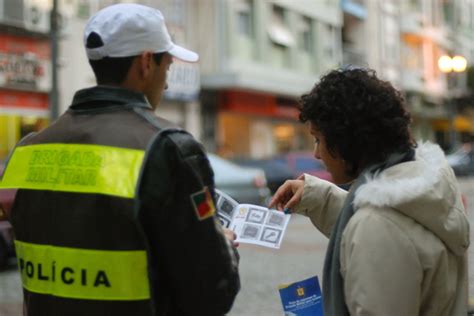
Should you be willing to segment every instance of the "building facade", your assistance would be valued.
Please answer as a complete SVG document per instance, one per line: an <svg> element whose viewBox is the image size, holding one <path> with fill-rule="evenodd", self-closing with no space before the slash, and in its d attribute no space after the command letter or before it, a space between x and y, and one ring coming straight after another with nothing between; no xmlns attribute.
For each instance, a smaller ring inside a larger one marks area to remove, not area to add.
<svg viewBox="0 0 474 316"><path fill-rule="evenodd" d="M193 12L194 33L192 37L201 56L201 97L203 125L203 141L208 149L229 157L243 156L259 158L293 150L312 148L305 127L298 122L297 100L301 94L310 90L322 73L340 64L342 58L341 43L342 16L338 0L319 1L305 0L296 1L260 0L204 0L192 2Z"/></svg>
<svg viewBox="0 0 474 316"><path fill-rule="evenodd" d="M472 45L471 13L472 1L456 0L449 1L437 0L382 1L372 0L343 0L341 4L344 18L343 39L344 64L374 68L380 77L390 81L404 93L408 106L413 118L413 135L415 139L430 140L440 143L444 148L450 147L450 120L454 121L454 128L458 139L462 138L463 134L471 132L471 127L468 119L458 113L453 113L452 104L453 87L447 85L450 78L438 69L438 58L445 54L463 54L469 60L470 50ZM458 88L465 86L465 75L460 74L455 78ZM465 31L459 32L459 27ZM370 39L369 46L366 39Z"/></svg>
<svg viewBox="0 0 474 316"><path fill-rule="evenodd" d="M382 78L390 81L404 93L413 116L414 138L437 141L446 148L450 145L450 127L453 120L458 142L473 136L474 111L468 99L454 109L450 106L452 98L467 96L468 72L454 76L454 84L438 69L437 60L443 54L463 54L469 61L474 59L474 0L317 0L152 0L130 1L100 0L58 0L61 15L59 57L59 113L66 111L76 90L95 85L95 80L85 55L82 34L87 18L104 6L119 2L136 2L158 8L164 13L170 32L175 42L198 52L201 58L199 63L192 64L175 61L168 75L169 87L156 113L176 123L189 131L204 143L207 149L225 156L262 158L289 151L310 149L312 145L305 126L298 122L297 102L300 96L311 89L321 75L334 68L348 65L374 68ZM40 129L48 124L50 115L51 67L49 41L49 16L52 0L0 0L0 161L4 159L19 139L29 131Z"/></svg>
<svg viewBox="0 0 474 316"><path fill-rule="evenodd" d="M405 93L414 121L414 138L419 139L427 139L439 142L445 148L448 141L440 127L449 115L444 98L448 92L445 75L438 69L438 59L452 46L446 21L447 15L444 1L438 0L419 0L401 2L401 45L402 87Z"/></svg>
<svg viewBox="0 0 474 316"><path fill-rule="evenodd" d="M474 60L474 0L452 0L446 5L447 17L447 22L450 27L453 46L448 52L452 55L458 54L464 56L468 62L468 67L465 72L453 74L452 78L453 82L452 85L453 91L451 91L455 102L453 103L455 112L454 125L456 129L457 143L474 141L474 68L472 64Z"/></svg>
<svg viewBox="0 0 474 316"><path fill-rule="evenodd" d="M0 162L5 160L9 152L24 135L43 128L49 123L49 92L51 88L51 71L49 39L49 8L42 3L37 1L0 0Z"/></svg>

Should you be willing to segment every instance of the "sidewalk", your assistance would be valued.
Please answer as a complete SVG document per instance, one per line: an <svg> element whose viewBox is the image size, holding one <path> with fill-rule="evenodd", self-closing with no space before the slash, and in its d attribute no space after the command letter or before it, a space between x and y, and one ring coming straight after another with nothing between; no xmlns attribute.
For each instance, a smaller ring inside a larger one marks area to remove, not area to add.
<svg viewBox="0 0 474 316"><path fill-rule="evenodd" d="M280 250L274 250L262 247L240 244L239 251L241 256L240 269L242 289L237 298L233 308L228 316L246 316L251 315L270 316L283 314L278 291L279 284L289 283L307 278L316 275L321 279L324 259L327 243L327 238L317 231L308 219L297 215L293 215L289 225ZM0 273L0 316L16 316L21 315L21 307L22 297L19 276L15 270L9 270ZM471 241L474 240L474 178L459 179L460 188L466 198L468 207L468 215L471 225ZM470 300L474 305L474 244L469 249L469 260L470 264L469 277L469 288Z"/></svg>

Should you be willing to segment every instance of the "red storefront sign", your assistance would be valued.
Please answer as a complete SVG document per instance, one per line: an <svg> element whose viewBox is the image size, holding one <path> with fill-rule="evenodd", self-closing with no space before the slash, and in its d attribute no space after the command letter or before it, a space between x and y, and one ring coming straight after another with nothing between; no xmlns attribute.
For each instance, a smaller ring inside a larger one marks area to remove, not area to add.
<svg viewBox="0 0 474 316"><path fill-rule="evenodd" d="M12 35L0 34L0 52L15 54L19 55L27 53L31 53L35 55L40 59L50 59L50 52L49 43L47 39L42 40L24 37L14 36Z"/></svg>
<svg viewBox="0 0 474 316"><path fill-rule="evenodd" d="M0 110L3 108L7 108L11 109L13 108L27 110L48 110L48 95L43 93L23 91L10 90L4 89L0 89Z"/></svg>
<svg viewBox="0 0 474 316"><path fill-rule="evenodd" d="M50 58L50 51L49 44L47 40L29 38L2 34L0 34L0 86L8 88L17 88L31 90L48 91L50 86L49 72Z"/></svg>
<svg viewBox="0 0 474 316"><path fill-rule="evenodd" d="M220 94L220 106L222 110L245 114L279 118L283 118L298 119L299 111L296 106L296 102L289 104L282 105L277 102L277 97L271 95L254 92L250 92L233 90L234 91L225 91Z"/></svg>

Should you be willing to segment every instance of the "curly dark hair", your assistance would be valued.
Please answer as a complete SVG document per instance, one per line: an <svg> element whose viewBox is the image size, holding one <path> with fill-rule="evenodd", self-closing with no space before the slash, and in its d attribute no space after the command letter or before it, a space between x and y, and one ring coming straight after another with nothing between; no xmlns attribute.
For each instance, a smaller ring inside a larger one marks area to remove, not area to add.
<svg viewBox="0 0 474 316"><path fill-rule="evenodd" d="M382 162L391 154L398 151L405 151L415 146L410 130L411 116L405 108L405 101L401 93L388 82L378 79L375 70L365 69L340 69L331 71L321 78L320 82L315 85L311 92L302 96L300 103L300 122L310 121L315 125L325 138L327 149L332 156L337 155L348 163L347 174L354 177L371 164Z"/></svg>

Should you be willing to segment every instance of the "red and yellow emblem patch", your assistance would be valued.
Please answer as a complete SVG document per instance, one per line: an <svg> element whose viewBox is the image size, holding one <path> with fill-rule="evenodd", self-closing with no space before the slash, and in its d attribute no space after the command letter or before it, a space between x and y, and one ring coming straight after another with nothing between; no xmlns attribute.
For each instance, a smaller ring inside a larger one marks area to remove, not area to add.
<svg viewBox="0 0 474 316"><path fill-rule="evenodd" d="M191 195L191 199L195 210L199 220L203 220L212 216L215 214L215 208L210 191L206 186L202 191L197 192Z"/></svg>

